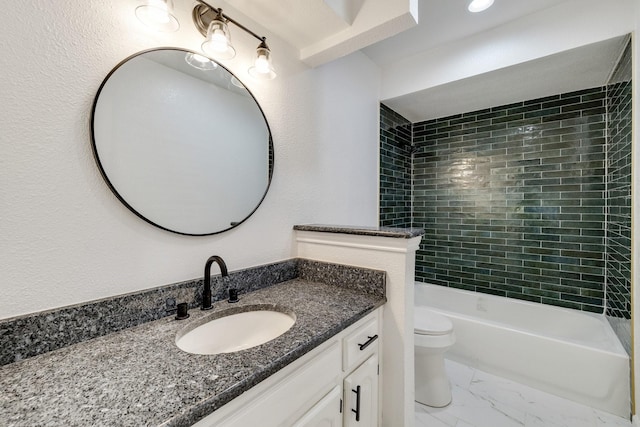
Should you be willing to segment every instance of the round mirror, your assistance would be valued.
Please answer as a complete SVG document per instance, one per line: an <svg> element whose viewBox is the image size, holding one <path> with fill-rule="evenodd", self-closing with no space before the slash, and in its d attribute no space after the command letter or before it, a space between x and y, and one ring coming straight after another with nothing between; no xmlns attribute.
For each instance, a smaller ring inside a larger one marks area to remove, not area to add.
<svg viewBox="0 0 640 427"><path fill-rule="evenodd" d="M243 222L258 208L269 187L273 170L273 146L270 130L264 114L254 97L232 73L219 64L198 54L184 50L163 48L138 53L126 59L112 70L101 85L93 105L92 132L94 156L105 181L121 202L142 219L165 230L186 235L209 235L228 230Z"/></svg>

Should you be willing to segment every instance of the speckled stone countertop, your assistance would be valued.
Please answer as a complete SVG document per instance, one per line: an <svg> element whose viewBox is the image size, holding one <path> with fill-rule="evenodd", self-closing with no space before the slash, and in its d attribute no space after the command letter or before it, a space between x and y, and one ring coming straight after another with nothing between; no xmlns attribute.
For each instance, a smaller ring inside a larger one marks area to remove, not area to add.
<svg viewBox="0 0 640 427"><path fill-rule="evenodd" d="M420 228L405 228L383 227L353 226L334 225L312 224L306 225L295 225L293 230L348 234L356 235L375 236L398 238L406 238L406 239L424 235L424 229Z"/></svg>
<svg viewBox="0 0 640 427"><path fill-rule="evenodd" d="M239 303L216 302L212 311L190 310L190 319L180 321L167 317L0 367L0 425L8 426L189 426L295 360L383 304L385 300L383 296L365 293L352 289L299 279L294 279L243 295ZM192 322L202 322L205 317L219 317L224 310L246 311L257 305L273 307L282 311L294 311L297 321L291 329L279 337L260 346L234 353L215 355L192 355L179 350L175 344L176 334Z"/></svg>

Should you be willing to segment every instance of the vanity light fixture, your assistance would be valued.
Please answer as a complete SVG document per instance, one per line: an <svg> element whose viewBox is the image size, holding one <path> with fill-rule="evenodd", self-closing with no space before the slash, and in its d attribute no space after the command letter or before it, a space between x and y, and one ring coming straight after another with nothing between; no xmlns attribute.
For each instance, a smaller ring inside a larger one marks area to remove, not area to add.
<svg viewBox="0 0 640 427"><path fill-rule="evenodd" d="M201 34L206 38L202 45L202 49L206 54L218 59L230 59L234 57L236 52L231 44L230 35L228 24L231 23L242 30L256 38L260 43L256 50L256 55L253 66L249 68L249 74L256 79L269 80L275 78L276 74L271 61L271 52L266 42L266 37L260 36L223 13L222 9L214 7L201 0L198 0L193 10L192 17L195 25Z"/></svg>
<svg viewBox="0 0 640 427"><path fill-rule="evenodd" d="M179 23L173 13L173 0L146 0L134 10L138 19L146 25L158 31L167 32L176 32L179 28Z"/></svg>
<svg viewBox="0 0 640 427"><path fill-rule="evenodd" d="M195 68L206 71L213 70L217 68L218 64L206 57L202 55L195 53L190 52L185 54L185 61L190 65Z"/></svg>
<svg viewBox="0 0 640 427"><path fill-rule="evenodd" d="M276 76L271 60L271 53L266 43L265 37L256 50L256 57L253 65L248 71L251 76L258 79L269 80L275 78Z"/></svg>
<svg viewBox="0 0 640 427"><path fill-rule="evenodd" d="M248 71L253 78L264 80L270 80L277 77L271 59L271 52L266 42L266 37L260 36L223 13L222 8L216 8L201 0L197 0L192 12L192 19L197 29L206 38L201 47L203 52L209 56L218 59L233 59L237 53L231 43L230 33L228 24L231 23L260 41L256 51L254 62ZM159 31L168 32L177 31L180 25L173 13L173 0L144 0L144 3L136 8L135 12L138 19L147 25ZM186 54L185 61L197 69L208 70L215 69L218 65L204 56L195 54Z"/></svg>
<svg viewBox="0 0 640 427"><path fill-rule="evenodd" d="M469 11L474 13L481 12L489 8L494 2L494 0L473 0L468 4L468 9Z"/></svg>
<svg viewBox="0 0 640 427"><path fill-rule="evenodd" d="M234 48L231 44L230 35L227 23L222 14L222 9L218 9L216 17L211 21L207 28L206 38L201 47L204 52L219 59L232 59L237 54Z"/></svg>

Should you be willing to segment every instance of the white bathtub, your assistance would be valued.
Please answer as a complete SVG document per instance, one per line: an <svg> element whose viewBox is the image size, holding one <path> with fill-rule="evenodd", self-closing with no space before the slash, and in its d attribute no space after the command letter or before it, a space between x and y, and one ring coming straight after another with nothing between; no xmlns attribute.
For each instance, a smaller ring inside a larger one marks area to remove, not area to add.
<svg viewBox="0 0 640 427"><path fill-rule="evenodd" d="M445 356L450 359L583 404L625 417L630 417L630 366L627 354L604 316L568 309L421 283L416 283L415 301L417 306L425 306L452 319L457 341Z"/></svg>

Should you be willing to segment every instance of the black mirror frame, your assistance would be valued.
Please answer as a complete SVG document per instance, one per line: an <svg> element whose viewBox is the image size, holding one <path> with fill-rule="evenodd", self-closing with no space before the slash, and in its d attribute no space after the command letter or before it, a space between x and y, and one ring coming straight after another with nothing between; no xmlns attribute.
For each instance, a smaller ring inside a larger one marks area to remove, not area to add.
<svg viewBox="0 0 640 427"><path fill-rule="evenodd" d="M253 210L250 211L247 216L240 221L230 223L229 227L218 231L197 234L191 233L187 233L165 227L148 219L129 204L118 192L109 179L100 161L95 139L94 124L95 113L100 94L110 77L122 66L130 60L134 58L149 52L165 50L172 50L190 53L203 54L186 49L173 47L159 47L140 51L129 56L117 64L106 76L99 87L94 98L91 111L90 128L92 153L102 177L109 188L119 201L138 217L148 223L160 229L176 234L188 236L209 236L219 234L230 230L237 227L251 217L263 202L269 190L272 180L275 163L275 157L272 134L269 124L262 108L253 94L230 70L221 64L210 58L213 61L232 76L240 81L256 104L264 119L269 135L269 146L268 150L269 156L268 182L264 193Z"/></svg>

